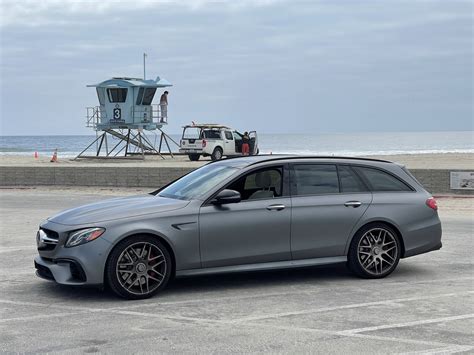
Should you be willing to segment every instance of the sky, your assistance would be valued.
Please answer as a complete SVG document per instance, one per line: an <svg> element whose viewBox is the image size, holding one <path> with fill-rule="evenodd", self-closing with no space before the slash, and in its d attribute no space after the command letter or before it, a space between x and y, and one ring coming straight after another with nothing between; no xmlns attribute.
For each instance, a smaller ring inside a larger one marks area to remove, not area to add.
<svg viewBox="0 0 474 355"><path fill-rule="evenodd" d="M147 78L164 77L174 85L169 90L169 133L179 133L183 125L195 121L227 124L239 130L256 130L263 133L308 133L418 131L452 131L473 130L473 1L395 0L358 1L354 0L260 0L227 1L187 0L80 1L74 0L1 0L0 5L0 93L1 135L93 134L85 125L86 107L98 105L95 89L85 86L116 76L143 77L143 52L147 53Z"/></svg>

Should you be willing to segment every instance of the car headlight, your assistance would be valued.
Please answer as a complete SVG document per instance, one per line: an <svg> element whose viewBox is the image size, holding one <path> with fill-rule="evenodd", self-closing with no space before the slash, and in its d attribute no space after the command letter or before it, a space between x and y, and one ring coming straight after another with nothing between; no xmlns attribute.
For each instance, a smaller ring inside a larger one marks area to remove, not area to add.
<svg viewBox="0 0 474 355"><path fill-rule="evenodd" d="M96 228L89 228L76 231L71 233L64 247L71 247L84 244L94 240L101 236L105 232L105 228L94 227Z"/></svg>

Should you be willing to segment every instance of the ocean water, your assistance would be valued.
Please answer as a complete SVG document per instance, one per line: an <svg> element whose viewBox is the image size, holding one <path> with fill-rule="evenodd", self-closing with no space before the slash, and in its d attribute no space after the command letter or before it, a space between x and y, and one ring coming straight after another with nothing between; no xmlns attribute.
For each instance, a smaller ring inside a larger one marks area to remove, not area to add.
<svg viewBox="0 0 474 355"><path fill-rule="evenodd" d="M458 132L395 132L361 133L319 134L258 134L260 153L268 153L279 154L283 153L296 154L335 155L355 156L360 155L383 155L406 154L435 153L474 153L474 131L462 131ZM35 151L42 155L51 155L54 149L58 148L58 154L63 157L75 157L95 139L95 135L85 136L66 136L57 135L53 136L0 136L0 155L33 155ZM147 133L147 137L158 146L159 136L152 133ZM180 135L171 135L175 141L179 142ZM171 143L172 150L176 152L179 148ZM109 147L115 143L109 140Z"/></svg>

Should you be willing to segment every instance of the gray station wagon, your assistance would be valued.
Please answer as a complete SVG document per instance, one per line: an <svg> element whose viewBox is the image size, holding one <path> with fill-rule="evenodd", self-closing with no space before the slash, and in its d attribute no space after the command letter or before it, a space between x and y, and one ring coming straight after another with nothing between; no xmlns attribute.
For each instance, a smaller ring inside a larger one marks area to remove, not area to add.
<svg viewBox="0 0 474 355"><path fill-rule="evenodd" d="M86 285L109 286L117 295L131 299L148 298L163 289L171 277L227 272L299 267L345 262L353 273L363 278L382 278L394 271L400 259L441 248L441 227L435 200L403 166L383 160L348 158L281 156L270 155L230 159L210 163L147 195L106 200L61 212L42 223L37 234L38 256L34 259L38 276L67 285Z"/></svg>

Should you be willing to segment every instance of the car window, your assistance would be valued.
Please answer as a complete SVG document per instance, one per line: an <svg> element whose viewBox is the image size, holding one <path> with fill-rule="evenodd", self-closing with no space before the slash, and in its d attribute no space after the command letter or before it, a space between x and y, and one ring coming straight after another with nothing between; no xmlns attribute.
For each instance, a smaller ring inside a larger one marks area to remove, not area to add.
<svg viewBox="0 0 474 355"><path fill-rule="evenodd" d="M225 131L225 135L226 139L231 140L233 140L233 136L232 132L228 131Z"/></svg>
<svg viewBox="0 0 474 355"><path fill-rule="evenodd" d="M158 196L163 197L187 200L196 199L204 195L219 184L236 172L239 169L228 166L210 164L197 169L181 178L159 192Z"/></svg>
<svg viewBox="0 0 474 355"><path fill-rule="evenodd" d="M225 188L238 191L241 195L242 200L270 199L282 196L282 167L272 167L258 170L243 176Z"/></svg>
<svg viewBox="0 0 474 355"><path fill-rule="evenodd" d="M390 174L385 172L378 169L371 168L365 167L353 167L357 172L364 176L373 191L411 191L410 187L400 180Z"/></svg>
<svg viewBox="0 0 474 355"><path fill-rule="evenodd" d="M338 171L340 184L341 192L345 193L356 192L364 192L369 190L367 188L358 176L352 170L349 166L339 165L338 167Z"/></svg>
<svg viewBox="0 0 474 355"><path fill-rule="evenodd" d="M296 195L309 195L318 194L339 193L339 185L337 171L335 165L317 164L306 164L302 165L294 165L293 194Z"/></svg>

